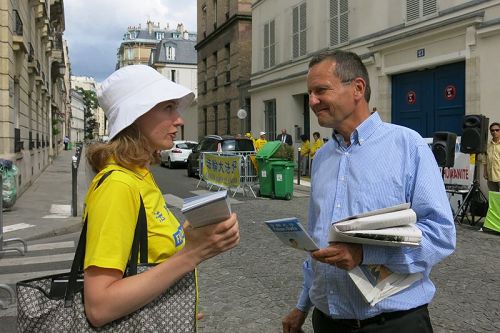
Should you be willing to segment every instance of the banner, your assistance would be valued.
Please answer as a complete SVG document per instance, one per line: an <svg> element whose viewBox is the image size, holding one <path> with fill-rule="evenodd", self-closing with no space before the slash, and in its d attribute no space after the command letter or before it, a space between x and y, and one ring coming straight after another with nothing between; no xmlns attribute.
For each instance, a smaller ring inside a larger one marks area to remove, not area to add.
<svg viewBox="0 0 500 333"><path fill-rule="evenodd" d="M203 158L202 173L203 179L208 183L227 188L240 187L240 156L223 156L215 154L204 154Z"/></svg>

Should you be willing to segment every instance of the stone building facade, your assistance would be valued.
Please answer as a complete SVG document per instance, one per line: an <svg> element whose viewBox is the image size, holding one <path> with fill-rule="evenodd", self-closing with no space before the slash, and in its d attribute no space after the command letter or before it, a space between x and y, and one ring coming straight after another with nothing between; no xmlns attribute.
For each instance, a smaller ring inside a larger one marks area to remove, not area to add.
<svg viewBox="0 0 500 333"><path fill-rule="evenodd" d="M198 39L196 47L198 54L198 137L201 138L206 135L212 134L223 135L227 134L232 135L251 131L250 124L252 115L249 91L250 82L252 35L251 6L252 0L226 0L222 1L210 0L197 0L197 9ZM246 116L243 120L237 117L239 109L245 109ZM261 129L257 127L255 135Z"/></svg>
<svg viewBox="0 0 500 333"><path fill-rule="evenodd" d="M268 133L284 127L294 134L294 142L300 143L297 136L302 133L311 134L317 130L326 138L331 137L331 130L320 127L309 108L306 81L308 63L314 53L324 50L342 49L356 52L368 68L372 90L370 107L377 110L384 120L412 128L426 138L438 131L449 131L461 135L463 115L480 114L490 118L490 122L499 120L496 96L500 96L500 2L493 0L408 0L351 1L345 0L320 1L308 0L255 0L252 6L252 69L251 82L252 128L264 128Z"/></svg>
<svg viewBox="0 0 500 333"><path fill-rule="evenodd" d="M171 29L168 24L163 29L159 23L147 21L145 29L141 25L128 27L127 31L124 35L123 40L118 51L117 69L128 65L141 64L148 65L154 68L160 73L169 79L192 90L197 96L197 72L196 51L194 47L197 37L196 33L190 32L186 29L182 23L179 23L175 29ZM184 115L184 125L180 128L177 139L188 140L198 140L198 125L196 99Z"/></svg>
<svg viewBox="0 0 500 333"><path fill-rule="evenodd" d="M12 160L19 170L17 178L18 193L22 193L40 174L63 147L62 139L68 130L70 95L69 78L69 66L67 50L63 35L65 29L63 0L5 0L0 2L0 158Z"/></svg>

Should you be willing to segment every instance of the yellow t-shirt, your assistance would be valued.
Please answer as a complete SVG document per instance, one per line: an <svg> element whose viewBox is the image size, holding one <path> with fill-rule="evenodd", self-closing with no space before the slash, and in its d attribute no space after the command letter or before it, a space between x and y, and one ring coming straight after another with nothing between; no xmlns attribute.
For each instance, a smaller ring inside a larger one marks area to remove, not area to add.
<svg viewBox="0 0 500 333"><path fill-rule="evenodd" d="M160 263L184 247L184 231L176 218L168 209L164 199L151 174L147 169L141 168L132 171L114 164L110 164L95 176L89 188L85 202L84 216L88 215L87 238L84 269L90 266L117 269L124 272L130 253L140 206L140 194L142 197L146 213L148 242L148 263ZM102 176L110 170L114 170L101 184L96 190L95 187Z"/></svg>
<svg viewBox="0 0 500 333"><path fill-rule="evenodd" d="M305 157L309 156L310 152L310 144L309 140L305 140L307 141L303 141L301 146L301 150L300 152L301 156L305 156Z"/></svg>
<svg viewBox="0 0 500 333"><path fill-rule="evenodd" d="M487 148L487 153L486 158L488 174L488 180L495 182L500 182L500 142L497 143L491 140Z"/></svg>
<svg viewBox="0 0 500 333"><path fill-rule="evenodd" d="M256 140L254 144L255 148L256 151L258 152L267 142L267 140L265 139L260 139L260 138Z"/></svg>
<svg viewBox="0 0 500 333"><path fill-rule="evenodd" d="M315 159L314 158L316 151L320 149L324 144L324 143L323 139L319 138L318 140L314 141L313 145L312 145L310 153L311 159Z"/></svg>

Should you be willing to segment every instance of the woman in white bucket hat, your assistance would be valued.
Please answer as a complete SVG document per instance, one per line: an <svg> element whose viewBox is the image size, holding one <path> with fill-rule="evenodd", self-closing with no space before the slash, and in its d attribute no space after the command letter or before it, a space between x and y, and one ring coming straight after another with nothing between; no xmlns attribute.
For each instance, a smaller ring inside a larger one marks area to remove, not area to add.
<svg viewBox="0 0 500 333"><path fill-rule="evenodd" d="M133 65L119 69L108 77L98 88L97 95L100 105L105 111L109 124L109 142L94 144L88 148L87 160L97 174L90 185L85 201L84 217L87 217L87 241L84 266L84 301L86 315L91 324L98 327L136 311L156 298L183 276L194 269L200 262L235 247L239 241L238 221L235 214L221 223L194 229L186 222L183 228L168 209L163 197L148 168L157 159L157 150L171 148L179 126L184 125L180 113L190 105L194 97L190 90L170 81L150 67L143 65ZM140 274L129 277L123 277L129 256L142 200L145 209L148 233L148 262L158 265Z"/></svg>

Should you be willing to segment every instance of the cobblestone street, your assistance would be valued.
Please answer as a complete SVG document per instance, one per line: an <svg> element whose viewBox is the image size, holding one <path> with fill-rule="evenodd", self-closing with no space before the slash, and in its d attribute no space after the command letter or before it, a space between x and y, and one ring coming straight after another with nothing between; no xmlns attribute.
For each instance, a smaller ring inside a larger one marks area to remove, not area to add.
<svg viewBox="0 0 500 333"><path fill-rule="evenodd" d="M232 251L202 264L199 270L200 290L200 309L207 316L199 323L200 333L225 332L281 332L281 320L295 304L298 291L302 281L301 264L306 255L302 252L282 246L278 239L272 234L262 222L266 220L289 216L297 216L305 224L308 198L294 198L290 201L268 200L246 200L241 204L232 207L239 214L241 241L239 247ZM498 236L480 232L475 228L464 225L457 225L457 249L455 253L437 266L432 273L433 280L437 286L437 294L429 308L435 332L500 332L500 311L499 307L500 287L497 269L500 265L500 245ZM309 316L304 327L306 332L313 332Z"/></svg>

